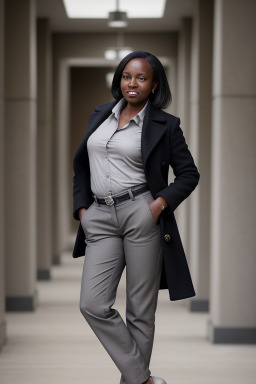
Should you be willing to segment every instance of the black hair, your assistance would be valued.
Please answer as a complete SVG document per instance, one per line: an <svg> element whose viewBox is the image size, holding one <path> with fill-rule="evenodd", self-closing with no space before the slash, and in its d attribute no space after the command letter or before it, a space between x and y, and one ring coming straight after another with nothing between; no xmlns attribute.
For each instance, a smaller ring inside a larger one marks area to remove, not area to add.
<svg viewBox="0 0 256 384"><path fill-rule="evenodd" d="M123 71L127 63L133 59L137 58L141 58L146 60L150 64L153 69L154 73L154 81L159 82L154 92L150 94L149 98L155 108L166 108L171 102L172 98L171 93L165 71L162 64L157 57L147 52L141 51L134 51L129 54L123 58L116 68L112 83L111 91L114 98L119 101L124 97L121 91L120 84Z"/></svg>

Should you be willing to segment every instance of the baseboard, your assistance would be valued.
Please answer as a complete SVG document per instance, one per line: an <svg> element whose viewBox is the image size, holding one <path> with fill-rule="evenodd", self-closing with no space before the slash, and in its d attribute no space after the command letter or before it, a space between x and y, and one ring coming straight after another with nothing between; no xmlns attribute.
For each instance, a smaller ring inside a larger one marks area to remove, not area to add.
<svg viewBox="0 0 256 384"><path fill-rule="evenodd" d="M208 324L208 337L211 342L215 344L256 344L256 327L219 327L213 325L209 319Z"/></svg>
<svg viewBox="0 0 256 384"><path fill-rule="evenodd" d="M38 304L38 292L36 289L33 296L14 296L6 297L6 311L9 312L33 311L37 308Z"/></svg>
<svg viewBox="0 0 256 384"><path fill-rule="evenodd" d="M61 265L61 256L59 255L53 255L52 258L52 265L58 266L56 265Z"/></svg>
<svg viewBox="0 0 256 384"><path fill-rule="evenodd" d="M51 274L49 269L41 269L37 270L37 280L40 281L49 281L51 278Z"/></svg>
<svg viewBox="0 0 256 384"><path fill-rule="evenodd" d="M6 342L7 336L6 328L7 330L6 322L7 321L3 320L2 321L0 324L0 351L1 351Z"/></svg>
<svg viewBox="0 0 256 384"><path fill-rule="evenodd" d="M209 300L205 299L190 299L189 308L190 312L209 312Z"/></svg>

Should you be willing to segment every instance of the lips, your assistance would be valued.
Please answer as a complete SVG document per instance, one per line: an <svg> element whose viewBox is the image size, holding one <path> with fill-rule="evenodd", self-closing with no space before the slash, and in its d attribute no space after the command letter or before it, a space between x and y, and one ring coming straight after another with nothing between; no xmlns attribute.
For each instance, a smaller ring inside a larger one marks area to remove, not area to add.
<svg viewBox="0 0 256 384"><path fill-rule="evenodd" d="M134 96L138 95L138 92L132 91L128 91L127 93L129 94L127 95Z"/></svg>

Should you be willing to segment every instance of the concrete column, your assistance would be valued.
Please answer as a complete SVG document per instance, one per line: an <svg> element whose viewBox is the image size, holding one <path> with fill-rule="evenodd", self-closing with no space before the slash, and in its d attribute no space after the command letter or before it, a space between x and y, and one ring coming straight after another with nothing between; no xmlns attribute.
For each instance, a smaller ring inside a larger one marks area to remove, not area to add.
<svg viewBox="0 0 256 384"><path fill-rule="evenodd" d="M54 70L53 74L55 81L54 92L53 94L55 119L53 129L53 162L54 166L53 171L53 207L52 212L53 234L53 264L59 264L60 260L61 252L69 249L71 232L70 223L70 217L72 214L72 205L70 205L70 194L72 194L72 190L70 187L70 168L72 165L72 159L70 159L69 141L70 103L70 77L70 71L67 60L63 59L54 65Z"/></svg>
<svg viewBox="0 0 256 384"><path fill-rule="evenodd" d="M211 276L209 338L213 343L256 343L256 308L255 303L256 281L256 246L255 239L256 217L256 180L255 176L256 162L255 146L256 138L255 122L256 118L256 47L255 43L256 27L255 19L256 9L256 2L252 0L216 0L215 4L214 35L213 137L213 153L212 157L213 167L212 177L211 236Z"/></svg>
<svg viewBox="0 0 256 384"><path fill-rule="evenodd" d="M177 115L177 94L178 94L177 90L178 84L177 85L178 61L178 33L173 33L170 40L170 44L172 45L172 51L173 55L172 56L169 60L169 65L165 69L167 77L168 83L169 83L172 95L172 100L171 104L165 111L174 115ZM149 50L150 53L153 50Z"/></svg>
<svg viewBox="0 0 256 384"><path fill-rule="evenodd" d="M191 35L192 21L190 18L182 19L182 25L179 36L178 45L178 62L177 69L178 67L177 94L177 114L181 120L181 127L187 142L189 145L190 131L190 79L191 57ZM188 260L190 255L189 245L190 241L189 239L190 235L189 224L189 208L190 198L188 198L177 209L176 217L184 247Z"/></svg>
<svg viewBox="0 0 256 384"><path fill-rule="evenodd" d="M4 1L0 0L0 212L3 212L4 208L4 143ZM6 336L5 307L5 298L4 275L4 217L2 213L0 216L0 351L5 342Z"/></svg>
<svg viewBox="0 0 256 384"><path fill-rule="evenodd" d="M45 19L39 19L37 23L37 88L38 111L37 118L38 127L37 136L37 276L39 280L50 280L50 271L52 263L52 209L51 198L52 194L51 187L52 175L51 171L52 167L51 138L52 133L51 112L52 99L51 94L51 40L49 20Z"/></svg>
<svg viewBox="0 0 256 384"><path fill-rule="evenodd" d="M192 45L191 90L191 129L190 138L191 150L193 154L201 176L200 182L198 187L191 197L190 228L191 237L190 260L191 272L195 287L196 297L189 300L190 310L204 312L208 311L209 305L209 269L210 247L210 196L211 188L210 184L211 176L211 118L212 52L213 26L213 0L197 0L195 3L195 16L193 20Z"/></svg>
<svg viewBox="0 0 256 384"><path fill-rule="evenodd" d="M15 311L34 310L36 303L35 285L36 275L36 23L36 9L34 0L8 0L5 4L5 101L5 221L6 228L5 235L6 309Z"/></svg>

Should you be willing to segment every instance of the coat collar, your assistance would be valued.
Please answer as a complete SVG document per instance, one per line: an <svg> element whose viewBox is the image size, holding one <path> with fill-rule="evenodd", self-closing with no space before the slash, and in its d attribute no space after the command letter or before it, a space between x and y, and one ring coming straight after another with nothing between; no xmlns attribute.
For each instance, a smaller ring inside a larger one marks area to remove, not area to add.
<svg viewBox="0 0 256 384"><path fill-rule="evenodd" d="M161 109L154 108L150 100L146 108L142 129L141 147L142 153L142 160L145 168L150 154L158 143L162 137L165 133L167 128L165 123L166 121L164 113ZM93 132L111 113L113 108L117 103L117 100L100 106L96 108L94 113L90 115L87 133L87 139Z"/></svg>

